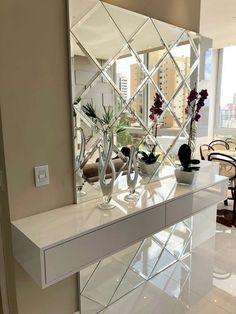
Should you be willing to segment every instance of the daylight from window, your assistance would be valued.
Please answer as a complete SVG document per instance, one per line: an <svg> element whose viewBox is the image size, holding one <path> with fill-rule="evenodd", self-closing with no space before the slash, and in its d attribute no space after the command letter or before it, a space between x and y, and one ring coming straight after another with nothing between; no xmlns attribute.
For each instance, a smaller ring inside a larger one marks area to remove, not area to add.
<svg viewBox="0 0 236 314"><path fill-rule="evenodd" d="M222 76L221 81L220 109L219 116L219 128L236 128L236 88L235 79L232 77L233 73L236 73L236 57L235 59L236 51L236 46L232 46L230 47L224 48L223 53Z"/></svg>

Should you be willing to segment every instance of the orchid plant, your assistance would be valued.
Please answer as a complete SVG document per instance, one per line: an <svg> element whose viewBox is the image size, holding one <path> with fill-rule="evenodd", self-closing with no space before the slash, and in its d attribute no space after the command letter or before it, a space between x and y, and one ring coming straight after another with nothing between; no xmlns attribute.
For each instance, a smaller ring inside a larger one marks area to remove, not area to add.
<svg viewBox="0 0 236 314"><path fill-rule="evenodd" d="M164 102L164 101L161 95L157 93L155 93L154 100L153 104L150 109L150 114L149 116L150 120L154 122L154 135L155 139L157 135L157 130L158 126L157 124L158 120L161 115L163 111L162 106ZM154 154L156 146L155 144L149 154L143 151L139 151L138 153L142 156L141 159L144 163L148 164L152 164L156 162L159 156L159 154L157 155Z"/></svg>
<svg viewBox="0 0 236 314"><path fill-rule="evenodd" d="M191 147L196 131L196 124L199 120L201 117L200 112L201 108L205 105L205 100L207 99L208 95L208 94L207 90L203 90L203 89L198 93L195 88L191 90L189 95L187 99L187 106L185 110L186 114L190 117L190 121L189 134L188 144L182 144L178 152L179 159L181 163L183 170L186 171L190 172L195 170L199 170L199 167L193 166L191 165L196 165L200 163L200 161L196 159L192 159L192 152Z"/></svg>
<svg viewBox="0 0 236 314"><path fill-rule="evenodd" d="M198 93L195 88L191 90L187 99L187 106L185 110L186 114L191 117L190 123L188 144L191 148L191 144L195 135L195 128L194 126L196 122L198 122L201 117L200 112L201 108L205 105L205 101L208 97L208 93L206 89L205 90L203 89Z"/></svg>

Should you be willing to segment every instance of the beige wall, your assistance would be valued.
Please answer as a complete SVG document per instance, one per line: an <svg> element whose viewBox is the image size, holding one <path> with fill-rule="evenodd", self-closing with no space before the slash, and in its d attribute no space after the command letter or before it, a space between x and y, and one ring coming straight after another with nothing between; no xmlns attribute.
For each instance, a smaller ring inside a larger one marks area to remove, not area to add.
<svg viewBox="0 0 236 314"><path fill-rule="evenodd" d="M14 270L14 266L12 254L11 241L10 219L9 212L9 206L7 188L7 183L5 173L5 165L3 145L2 127L1 116L1 110L0 112L0 174L1 178L0 193L0 314L2 314L4 309L4 314L17 314L16 296L15 285Z"/></svg>
<svg viewBox="0 0 236 314"><path fill-rule="evenodd" d="M139 0L103 0L105 2L119 6L126 9L135 11L137 12L160 20L192 31L199 32L200 18L200 8L201 0L146 0L147 1Z"/></svg>
<svg viewBox="0 0 236 314"><path fill-rule="evenodd" d="M11 218L15 219L67 204L73 203L73 184L70 106L69 87L69 65L67 39L67 19L66 0L43 0L39 1L33 0L2 0L0 6L0 28L1 32L0 51L0 102L2 107L3 125L5 144L5 151L10 203ZM49 164L50 180L50 185L36 189L34 185L33 166Z"/></svg>
<svg viewBox="0 0 236 314"><path fill-rule="evenodd" d="M70 100L68 47L67 38L67 0L62 0L1 0L0 6L0 101L2 108L4 145L8 185L10 214L12 219L16 219L68 204L73 203L73 179ZM16 278L17 298L20 314L72 314L76 309L76 284L75 277L71 277L48 289L42 291L20 267L16 264ZM50 173L50 185L39 188L34 187L33 166L48 164Z"/></svg>

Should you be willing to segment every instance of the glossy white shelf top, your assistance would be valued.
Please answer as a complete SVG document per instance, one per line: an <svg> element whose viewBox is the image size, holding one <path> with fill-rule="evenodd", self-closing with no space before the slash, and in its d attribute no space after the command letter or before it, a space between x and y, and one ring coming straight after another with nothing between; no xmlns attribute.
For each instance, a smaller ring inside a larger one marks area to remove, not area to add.
<svg viewBox="0 0 236 314"><path fill-rule="evenodd" d="M214 175L208 172L200 171L195 185L191 186L185 186L177 185L176 180L173 176L168 178L145 185L140 186L137 190L141 194L140 199L137 203L131 204L127 203L124 199L126 192L122 191L113 195L113 202L117 205L114 209L106 211L99 210L97 206L102 199L97 199L79 204L75 204L52 210L15 221L11 223L24 234L39 248L46 248L103 227L136 214L180 197L186 195L190 194L209 187L228 179Z"/></svg>

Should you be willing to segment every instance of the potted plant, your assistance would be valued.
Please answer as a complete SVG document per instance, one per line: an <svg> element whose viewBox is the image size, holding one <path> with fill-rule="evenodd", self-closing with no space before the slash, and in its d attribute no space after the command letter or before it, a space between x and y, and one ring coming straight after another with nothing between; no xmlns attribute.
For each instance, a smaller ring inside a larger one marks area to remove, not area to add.
<svg viewBox="0 0 236 314"><path fill-rule="evenodd" d="M187 100L186 114L190 117L189 133L188 144L183 144L179 149L178 154L179 160L181 164L181 168L175 170L176 179L178 183L187 184L193 184L196 179L196 172L200 168L194 165L200 164L200 161L196 159L192 159L192 146L195 139L196 131L196 125L200 118L201 117L200 112L201 108L205 105L205 101L208 96L207 90L202 90L198 93L195 88L191 90Z"/></svg>
<svg viewBox="0 0 236 314"><path fill-rule="evenodd" d="M155 144L151 150L149 152L141 151L138 152L139 160L139 165L141 173L147 175L151 175L156 171L157 167L159 164L157 161L160 155L161 154L155 154L156 144ZM155 139L156 139L158 127L158 121L163 111L162 108L164 101L160 94L156 93L155 92L154 101L154 102L150 109L150 113L149 117L150 119L153 123L154 135Z"/></svg>

